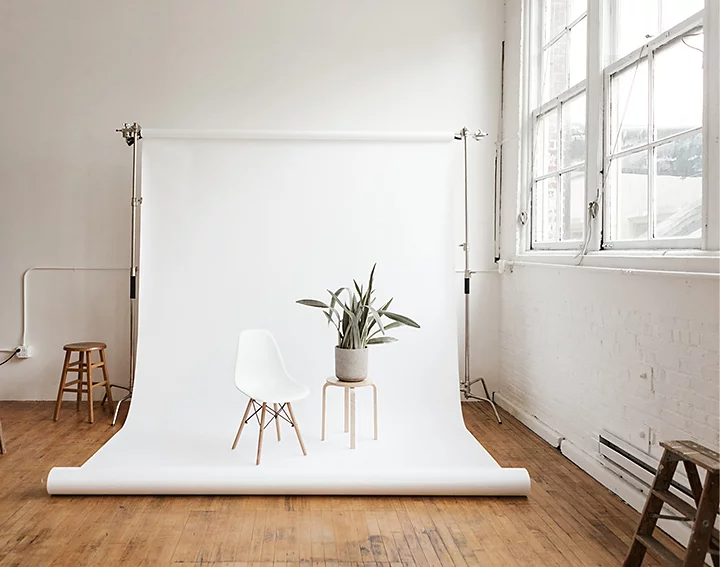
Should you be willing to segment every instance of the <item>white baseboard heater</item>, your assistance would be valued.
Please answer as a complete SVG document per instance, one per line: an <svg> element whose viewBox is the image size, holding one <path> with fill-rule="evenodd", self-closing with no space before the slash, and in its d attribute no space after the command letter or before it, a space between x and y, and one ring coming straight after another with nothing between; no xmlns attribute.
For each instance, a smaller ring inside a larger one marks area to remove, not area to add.
<svg viewBox="0 0 720 567"><path fill-rule="evenodd" d="M658 469L659 463L658 459L640 450L615 436L611 432L604 431L599 437L599 452L605 459L605 465L646 495L648 493ZM678 467L671 485L671 491L694 506L693 496L684 469ZM704 481L705 470L700 470L701 479Z"/></svg>

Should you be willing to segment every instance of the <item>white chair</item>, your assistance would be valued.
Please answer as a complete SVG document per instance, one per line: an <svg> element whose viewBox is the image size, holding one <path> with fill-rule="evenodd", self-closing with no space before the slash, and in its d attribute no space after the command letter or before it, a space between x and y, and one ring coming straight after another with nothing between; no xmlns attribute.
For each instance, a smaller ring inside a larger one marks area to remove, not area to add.
<svg viewBox="0 0 720 567"><path fill-rule="evenodd" d="M268 330L243 330L239 337L235 373L235 384L240 391L250 398L232 447L235 449L245 425L255 416L260 426L258 443L256 465L260 463L264 429L275 419L278 442L281 438L280 419L284 419L294 428L303 453L307 455L303 441L293 413L291 402L304 398L309 394L308 388L294 381L288 374L276 341ZM266 423L266 415L269 411L270 418Z"/></svg>

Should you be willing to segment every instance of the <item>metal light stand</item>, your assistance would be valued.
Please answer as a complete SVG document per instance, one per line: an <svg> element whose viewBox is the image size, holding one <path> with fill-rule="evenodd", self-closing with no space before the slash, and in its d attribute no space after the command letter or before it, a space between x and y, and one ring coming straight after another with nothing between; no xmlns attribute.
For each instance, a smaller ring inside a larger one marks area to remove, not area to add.
<svg viewBox="0 0 720 567"><path fill-rule="evenodd" d="M464 286L465 310L464 333L465 337L464 354L464 375L460 387L461 393L464 400L473 400L489 402L500 425L502 422L494 402L494 396L489 393L486 383L483 377L472 379L470 377L471 370L470 365L470 283L471 277L474 272L470 270L469 252L468 245L469 238L468 205L468 163L467 140L469 136L477 141L489 135L481 130L471 133L467 128L463 128L461 132L455 135L455 140L463 140L464 158L464 242L460 245L464 252ZM472 394L471 387L479 381L482 385L486 397L480 397Z"/></svg>
<svg viewBox="0 0 720 567"><path fill-rule="evenodd" d="M123 127L117 130L124 138L128 146L132 146L132 185L131 208L131 241L130 284L130 372L129 387L120 386L115 384L111 386L127 390L127 395L117 402L111 426L115 426L122 402L131 402L134 387L136 352L137 299L137 276L138 272L137 261L136 241L138 208L142 202L142 198L138 196L137 173L138 175L137 160L139 142L142 138L140 125L136 123L131 124L125 123Z"/></svg>

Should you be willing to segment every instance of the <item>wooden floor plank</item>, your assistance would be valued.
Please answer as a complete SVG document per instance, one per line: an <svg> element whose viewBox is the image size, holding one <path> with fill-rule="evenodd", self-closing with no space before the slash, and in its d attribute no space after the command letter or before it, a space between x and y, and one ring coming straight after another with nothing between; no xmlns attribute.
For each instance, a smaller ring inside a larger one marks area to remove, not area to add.
<svg viewBox="0 0 720 567"><path fill-rule="evenodd" d="M508 567L530 565L566 567L620 565L638 520L637 513L505 412L500 426L485 404L463 404L466 426L501 465L527 467L533 482L530 498L279 497L49 497L43 486L51 466L79 466L118 430L106 423L111 416L98 405L96 424L87 424L85 412L76 413L72 401L64 405L59 422L52 422L53 402L0 402L0 411L9 452L0 457L0 566L46 565L163 566L221 565L227 567ZM655 535L680 555L681 549L663 534ZM643 565L658 565L650 557Z"/></svg>

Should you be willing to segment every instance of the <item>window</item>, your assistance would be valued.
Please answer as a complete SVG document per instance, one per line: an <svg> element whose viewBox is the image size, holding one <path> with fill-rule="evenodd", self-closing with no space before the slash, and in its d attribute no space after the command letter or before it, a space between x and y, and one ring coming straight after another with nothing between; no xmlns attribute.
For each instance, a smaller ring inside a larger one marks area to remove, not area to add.
<svg viewBox="0 0 720 567"><path fill-rule="evenodd" d="M708 70L704 68L704 0L528 0L531 12L530 42L532 66L529 97L532 114L532 133L528 201L529 211L529 249L547 249L703 248L707 202L703 192L719 189L703 181L704 81ZM588 136L593 119L598 135Z"/></svg>
<svg viewBox="0 0 720 567"><path fill-rule="evenodd" d="M585 127L586 103L585 89L587 34L587 0L547 0L543 5L538 24L541 30L533 118L534 130L532 180L532 213L531 217L532 241L535 247L550 247L582 241L584 231L585 189L585 158L586 150Z"/></svg>

